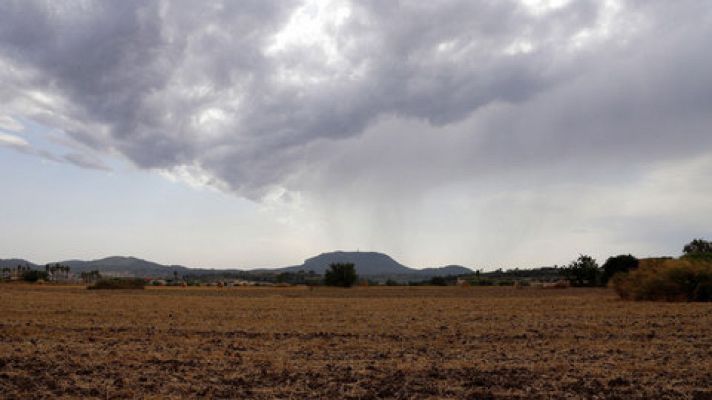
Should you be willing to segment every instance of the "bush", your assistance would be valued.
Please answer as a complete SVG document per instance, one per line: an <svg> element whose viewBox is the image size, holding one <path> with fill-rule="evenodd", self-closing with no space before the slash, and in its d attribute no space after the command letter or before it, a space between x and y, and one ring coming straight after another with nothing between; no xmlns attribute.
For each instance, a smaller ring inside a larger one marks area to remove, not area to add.
<svg viewBox="0 0 712 400"><path fill-rule="evenodd" d="M623 299L640 300L687 301L712 301L712 261L692 260L683 258L678 260L664 259L655 259L641 260L640 267L626 274L615 274L611 281L612 286Z"/></svg>
<svg viewBox="0 0 712 400"><path fill-rule="evenodd" d="M439 276L435 276L430 279L429 284L435 286L447 286L447 280L443 277Z"/></svg>
<svg viewBox="0 0 712 400"><path fill-rule="evenodd" d="M145 283L143 279L137 278L107 278L105 279L101 279L94 284L88 287L88 289L144 289Z"/></svg>
<svg viewBox="0 0 712 400"><path fill-rule="evenodd" d="M562 268L560 272L564 277L570 281L573 286L596 286L600 284L601 273L595 259L586 255L581 255L578 259L570 263L569 266Z"/></svg>
<svg viewBox="0 0 712 400"><path fill-rule="evenodd" d="M472 280L471 279L470 284L474 286L492 286L496 283L493 280L485 278L476 278Z"/></svg>
<svg viewBox="0 0 712 400"><path fill-rule="evenodd" d="M631 255L619 255L614 257L609 257L602 267L603 271L601 278L602 285L605 285L616 273L626 273L638 267L639 263L638 259Z"/></svg>
<svg viewBox="0 0 712 400"><path fill-rule="evenodd" d="M43 271L35 270L27 270L29 271L25 271L22 275L22 279L27 282L36 282L40 280L47 280L48 276L47 272Z"/></svg>
<svg viewBox="0 0 712 400"><path fill-rule="evenodd" d="M355 271L355 267L353 263L334 263L330 265L330 269L326 271L324 280L326 285L332 286L349 287L353 286L356 282L358 278Z"/></svg>

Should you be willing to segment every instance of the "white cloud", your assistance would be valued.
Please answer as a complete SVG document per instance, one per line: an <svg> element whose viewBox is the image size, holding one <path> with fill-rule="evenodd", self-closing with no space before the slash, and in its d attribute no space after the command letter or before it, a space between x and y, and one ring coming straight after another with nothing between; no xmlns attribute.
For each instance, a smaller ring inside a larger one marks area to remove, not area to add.
<svg viewBox="0 0 712 400"><path fill-rule="evenodd" d="M571 0L521 0L521 3L526 7L528 11L536 15L540 15L552 12L562 8L571 3Z"/></svg>
<svg viewBox="0 0 712 400"><path fill-rule="evenodd" d="M29 143L24 139L20 137L13 135L0 133L0 146L6 146L20 148L24 148L29 147Z"/></svg>
<svg viewBox="0 0 712 400"><path fill-rule="evenodd" d="M217 181L199 165L183 165L168 169L158 170L158 173L165 178L173 182L180 182L186 184L191 187L197 189L225 189L225 185Z"/></svg>
<svg viewBox="0 0 712 400"><path fill-rule="evenodd" d="M0 129L9 132L14 132L18 133L24 131L24 125L15 119L9 116L0 114Z"/></svg>

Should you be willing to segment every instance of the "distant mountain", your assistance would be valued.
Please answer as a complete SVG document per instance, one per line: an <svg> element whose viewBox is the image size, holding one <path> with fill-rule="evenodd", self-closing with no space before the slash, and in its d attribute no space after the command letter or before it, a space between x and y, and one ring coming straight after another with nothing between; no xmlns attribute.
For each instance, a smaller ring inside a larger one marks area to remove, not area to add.
<svg viewBox="0 0 712 400"><path fill-rule="evenodd" d="M470 274L474 273L474 271L466 267L458 265L446 265L448 266L429 268L424 268L416 271L420 274L427 275L436 276L459 275Z"/></svg>
<svg viewBox="0 0 712 400"><path fill-rule="evenodd" d="M404 274L412 273L412 269L404 266L385 254L373 252L351 252L335 251L337 252L324 253L306 260L302 265L283 268L286 271L296 271L300 270L309 271L313 271L319 274L323 274L329 267L333 263L351 263L355 264L357 273L361 275Z"/></svg>
<svg viewBox="0 0 712 400"><path fill-rule="evenodd" d="M91 261L73 260L60 261L60 264L69 265L72 271L78 273L88 271L97 270L101 273L122 276L153 277L171 276L175 270L181 275L185 273L194 272L193 269L178 265L163 265L153 262L133 257L126 257L115 256Z"/></svg>
<svg viewBox="0 0 712 400"><path fill-rule="evenodd" d="M209 275L214 274L223 275L232 273L235 274L243 274L250 273L239 270L231 269L222 270L197 268L190 268L179 265L164 265L134 257L114 256L90 261L76 260L53 261L49 264L60 264L69 266L72 273L78 273L95 270L106 276L144 277L165 278L171 278L176 271L180 276L187 275ZM28 265L33 269L44 269L44 265L38 265L23 259L0 259L0 267L16 267L18 264L23 266Z"/></svg>
<svg viewBox="0 0 712 400"><path fill-rule="evenodd" d="M471 274L473 271L462 266L452 265L436 268L415 269L402 265L386 254L374 252L353 252L335 251L337 252L324 253L306 260L300 265L281 268L253 270L189 268L181 265L164 265L133 257L127 257L115 256L91 261L75 260L58 261L61 265L68 265L74 273L96 270L105 275L116 276L157 277L172 277L175 271L181 276L186 275L214 275L237 274L241 276L248 275L272 275L280 272L313 271L322 275L332 263L353 263L359 275L380 280L391 278L403 281L424 279L435 276ZM29 264L33 269L42 269L43 265L38 265L23 259L0 259L0 267L15 267L19 264L24 266Z"/></svg>
<svg viewBox="0 0 712 400"><path fill-rule="evenodd" d="M452 265L436 268L415 269L402 265L386 254L375 252L354 252L336 251L334 252L324 253L308 259L301 265L293 266L279 269L283 271L293 272L302 270L307 271L313 271L319 274L323 274L329 267L333 263L354 263L357 274L363 276L387 276L402 277L406 276L414 278L451 275L470 274L474 272L466 267Z"/></svg>
<svg viewBox="0 0 712 400"><path fill-rule="evenodd" d="M14 258L12 259L0 259L0 268L14 268L21 264L24 268L24 266L29 265L32 269L37 269L37 265L33 263L23 259L18 259Z"/></svg>

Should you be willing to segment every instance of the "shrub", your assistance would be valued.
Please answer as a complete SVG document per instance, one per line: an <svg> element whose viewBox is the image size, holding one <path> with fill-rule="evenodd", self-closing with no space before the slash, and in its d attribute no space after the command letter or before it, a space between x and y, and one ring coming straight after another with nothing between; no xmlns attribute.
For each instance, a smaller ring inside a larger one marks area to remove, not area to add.
<svg viewBox="0 0 712 400"><path fill-rule="evenodd" d="M40 280L47 280L48 278L48 273L44 271L34 270L27 270L29 271L25 271L22 275L22 279L27 282L36 282Z"/></svg>
<svg viewBox="0 0 712 400"><path fill-rule="evenodd" d="M353 263L334 263L330 265L330 269L326 271L324 280L326 285L332 286L349 287L353 286L356 282L358 278L355 271L355 267Z"/></svg>
<svg viewBox="0 0 712 400"><path fill-rule="evenodd" d="M655 259L641 260L639 268L633 270L626 274L615 274L611 281L612 286L623 299L640 300L687 301L712 301L712 261L692 260L683 258L678 260L666 259Z"/></svg>
<svg viewBox="0 0 712 400"><path fill-rule="evenodd" d="M707 280L698 284L695 289L693 293L693 298L697 301L712 301L712 279L707 279Z"/></svg>
<svg viewBox="0 0 712 400"><path fill-rule="evenodd" d="M137 278L107 278L105 279L101 279L92 285L87 287L89 289L144 289L145 283L143 279Z"/></svg>
<svg viewBox="0 0 712 400"><path fill-rule="evenodd" d="M619 255L614 257L609 257L602 267L603 271L601 278L602 285L605 285L616 273L626 273L638 267L639 262L637 258L631 255Z"/></svg>
<svg viewBox="0 0 712 400"><path fill-rule="evenodd" d="M443 277L439 276L435 276L430 279L429 284L435 286L447 286L447 280Z"/></svg>
<svg viewBox="0 0 712 400"><path fill-rule="evenodd" d="M569 266L562 268L560 273L567 279L570 281L573 286L596 286L600 284L600 270L595 259L586 255L581 255L578 259L570 263Z"/></svg>

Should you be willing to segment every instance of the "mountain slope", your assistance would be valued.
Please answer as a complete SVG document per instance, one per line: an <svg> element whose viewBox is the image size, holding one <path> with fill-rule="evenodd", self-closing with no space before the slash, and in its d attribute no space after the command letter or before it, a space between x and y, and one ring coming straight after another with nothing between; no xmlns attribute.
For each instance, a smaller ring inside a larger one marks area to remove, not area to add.
<svg viewBox="0 0 712 400"><path fill-rule="evenodd" d="M389 256L381 253L371 252L354 252L334 251L336 252L324 253L306 260L302 265L284 268L281 270L288 271L299 271L297 270L313 271L319 274L323 274L329 267L333 263L353 263L358 274L363 275L404 274L412 273L412 269L404 266L394 260Z"/></svg>
<svg viewBox="0 0 712 400"><path fill-rule="evenodd" d="M102 273L107 274L136 276L140 277L153 276L170 276L175 271L181 274L194 271L191 269L183 266L175 265L163 265L153 262L133 257L126 257L114 256L101 259L89 261L73 260L62 261L60 264L69 265L72 271L77 273L86 271L97 270Z"/></svg>
<svg viewBox="0 0 712 400"><path fill-rule="evenodd" d="M329 267L333 263L354 263L357 274L363 276L396 276L429 277L443 275L451 275L470 274L474 272L467 268L461 266L451 265L440 268L432 268L418 269L412 268L402 265L386 254L374 252L356 252L334 251L336 252L323 253L315 257L309 258L301 265L283 268L280 270L293 272L301 270L308 271L313 271L319 274L323 274Z"/></svg>
<svg viewBox="0 0 712 400"><path fill-rule="evenodd" d="M0 259L0 268L14 268L20 265L24 267L24 266L29 265L31 268L36 269L38 268L38 265L24 259L21 259L14 258L10 259Z"/></svg>
<svg viewBox="0 0 712 400"><path fill-rule="evenodd" d="M472 274L474 271L466 267L458 265L446 265L448 266L429 268L424 268L420 270L416 270L416 272L423 275L438 276Z"/></svg>

